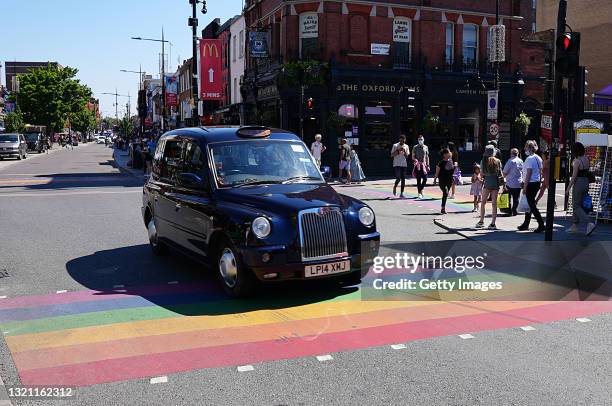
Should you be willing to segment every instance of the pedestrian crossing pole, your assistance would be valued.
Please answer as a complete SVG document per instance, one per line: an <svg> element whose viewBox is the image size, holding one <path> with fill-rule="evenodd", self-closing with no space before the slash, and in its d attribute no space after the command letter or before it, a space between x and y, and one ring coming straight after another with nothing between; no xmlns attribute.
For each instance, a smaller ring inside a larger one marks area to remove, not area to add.
<svg viewBox="0 0 612 406"><path fill-rule="evenodd" d="M545 241L552 241L554 222L554 215L556 187L555 168L557 152L559 145L559 140L561 104L563 81L563 77L559 70L555 68L554 97L552 131L552 143L549 153L549 183L547 201L545 233ZM560 0L559 3L556 37L565 31L566 23L567 0Z"/></svg>

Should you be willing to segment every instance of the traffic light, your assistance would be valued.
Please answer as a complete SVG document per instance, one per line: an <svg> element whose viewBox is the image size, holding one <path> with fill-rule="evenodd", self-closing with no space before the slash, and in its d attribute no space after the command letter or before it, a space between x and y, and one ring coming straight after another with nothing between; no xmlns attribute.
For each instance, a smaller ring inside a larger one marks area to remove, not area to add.
<svg viewBox="0 0 612 406"><path fill-rule="evenodd" d="M138 116L141 118L146 118L147 114L147 105L146 94L146 90L139 90L138 95Z"/></svg>
<svg viewBox="0 0 612 406"><path fill-rule="evenodd" d="M580 48L580 33L576 32L561 33L557 38L556 45L556 57L555 68L560 75L564 77L575 77L577 70L578 72Z"/></svg>
<svg viewBox="0 0 612 406"><path fill-rule="evenodd" d="M312 110L314 107L314 102L313 98L308 98L306 101L306 107L310 110Z"/></svg>

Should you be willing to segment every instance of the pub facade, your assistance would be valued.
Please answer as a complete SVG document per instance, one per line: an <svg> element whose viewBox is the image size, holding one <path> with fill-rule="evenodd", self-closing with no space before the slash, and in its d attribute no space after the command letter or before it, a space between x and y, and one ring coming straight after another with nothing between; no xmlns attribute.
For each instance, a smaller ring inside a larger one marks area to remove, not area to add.
<svg viewBox="0 0 612 406"><path fill-rule="evenodd" d="M325 144L331 147L322 161L334 167L337 157L334 147L342 136L356 147L367 175L388 175L391 171L389 150L400 134L405 134L413 146L419 133L423 134L434 155L451 141L456 145L466 169L479 159L487 139L496 138L504 151L522 142L512 123L525 106L523 91L526 82L542 82L540 75L523 75L521 67L530 61L521 59L521 32L531 25L525 19L532 14L525 1L501 1L501 21L506 27L507 61L499 66L500 78L498 120L487 120L487 91L495 88L495 68L488 60L488 27L494 23L494 3L477 1L390 1L381 6L379 2L320 1L316 2L265 0L249 2L244 10L248 28L267 32L269 54L267 58L249 58L241 90L247 107L246 122L257 122L290 130L301 136L308 145L317 133L323 134ZM496 135L491 134L491 123L496 125ZM529 105L540 103L530 98Z"/></svg>

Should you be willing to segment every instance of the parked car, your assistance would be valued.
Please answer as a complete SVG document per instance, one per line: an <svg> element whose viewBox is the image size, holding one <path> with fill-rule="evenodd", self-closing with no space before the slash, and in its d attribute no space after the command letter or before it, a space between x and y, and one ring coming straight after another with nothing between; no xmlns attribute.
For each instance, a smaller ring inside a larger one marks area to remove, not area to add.
<svg viewBox="0 0 612 406"><path fill-rule="evenodd" d="M25 133L25 137L27 145L27 149L30 151L35 151L39 153L45 152L48 146L47 141L43 134L39 133Z"/></svg>
<svg viewBox="0 0 612 406"><path fill-rule="evenodd" d="M214 267L227 293L234 297L249 295L259 283L271 283L281 281L327 279L349 284L358 283L377 254L380 238L372 209L359 200L338 193L323 179L309 150L297 136L289 132L261 127L209 127L173 130L160 137L153 159L152 173L143 189L142 215L147 228L150 245L154 253L161 254L170 246Z"/></svg>
<svg viewBox="0 0 612 406"><path fill-rule="evenodd" d="M0 134L0 160L6 157L15 157L20 160L27 158L27 144L25 138L23 134L15 133L8 133L6 134Z"/></svg>
<svg viewBox="0 0 612 406"><path fill-rule="evenodd" d="M102 136L97 136L96 139L96 143L99 144L105 144L106 140L106 137Z"/></svg>

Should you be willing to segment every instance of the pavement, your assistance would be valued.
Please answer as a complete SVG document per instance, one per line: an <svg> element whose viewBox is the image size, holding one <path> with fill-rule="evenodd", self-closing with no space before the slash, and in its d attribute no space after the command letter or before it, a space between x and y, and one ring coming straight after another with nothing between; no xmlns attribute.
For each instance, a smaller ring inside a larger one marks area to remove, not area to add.
<svg viewBox="0 0 612 406"><path fill-rule="evenodd" d="M176 253L156 258L150 251L140 212L143 179L120 169L121 156L99 144L21 162L0 171L0 329L0 375L5 385L68 385L76 387L76 399L58 401L11 398L15 405L203 405L324 405L483 404L510 405L611 404L612 392L608 379L612 374L612 300L595 300L401 301L368 300L363 297L364 286L333 289L279 287L262 290L260 297L239 301L226 298L210 269ZM465 241L463 236L433 224L439 213L440 188L427 187L424 200L417 200L413 185L408 188L405 199L394 198L390 180L375 180L355 185L335 185L337 191L366 201L375 211L384 247L415 242L430 247ZM462 215L470 186L457 187L458 198L448 204L449 217Z"/></svg>

